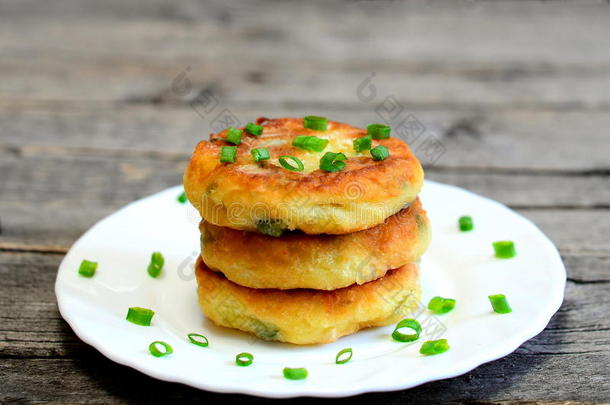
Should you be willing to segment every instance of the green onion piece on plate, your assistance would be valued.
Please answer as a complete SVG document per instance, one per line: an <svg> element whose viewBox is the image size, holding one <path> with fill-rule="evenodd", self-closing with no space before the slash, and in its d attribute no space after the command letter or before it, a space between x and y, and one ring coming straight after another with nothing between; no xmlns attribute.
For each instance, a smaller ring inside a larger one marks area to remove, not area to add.
<svg viewBox="0 0 610 405"><path fill-rule="evenodd" d="M293 139L292 146L302 149L315 152L320 152L325 149L329 142L327 139L323 139L315 136L299 135Z"/></svg>
<svg viewBox="0 0 610 405"><path fill-rule="evenodd" d="M307 370L304 368L291 368L285 367L283 370L283 374L286 379L297 380L301 380L307 378L308 374Z"/></svg>
<svg viewBox="0 0 610 405"><path fill-rule="evenodd" d="M149 265L147 269L148 273L151 277L156 278L160 275L164 265L164 258L161 252L153 252L151 256L151 260Z"/></svg>
<svg viewBox="0 0 610 405"><path fill-rule="evenodd" d="M391 129L391 127L386 125L380 124L371 124L367 126L367 133L372 136L373 139L386 139L390 137Z"/></svg>
<svg viewBox="0 0 610 405"><path fill-rule="evenodd" d="M253 363L253 359L254 357L251 353L243 352L238 354L237 353L235 360L236 365L243 367L249 366Z"/></svg>
<svg viewBox="0 0 610 405"><path fill-rule="evenodd" d="M135 324L142 326L150 326L152 319L154 315L154 311L145 308L137 307L130 307L128 311L126 318L129 321Z"/></svg>
<svg viewBox="0 0 610 405"><path fill-rule="evenodd" d="M460 231L466 232L467 231L471 231L474 227L473 221L471 216L462 216L458 219L458 223Z"/></svg>
<svg viewBox="0 0 610 405"><path fill-rule="evenodd" d="M494 311L495 312L501 314L511 313L512 309L509 304L504 294L495 294L488 297Z"/></svg>
<svg viewBox="0 0 610 405"><path fill-rule="evenodd" d="M191 343L202 347L208 347L209 343L208 338L203 335L195 333L191 333L187 335L188 338Z"/></svg>
<svg viewBox="0 0 610 405"><path fill-rule="evenodd" d="M449 350L450 347L448 343L447 339L441 339L437 340L429 341L424 342L420 349L420 353L424 355L434 355L443 353Z"/></svg>
<svg viewBox="0 0 610 405"><path fill-rule="evenodd" d="M288 155L282 155L284 156L280 156L279 161L280 165L284 168L291 171L299 172L304 170L304 166L302 162L302 161L295 157ZM295 165L296 166L291 165L287 160L290 159Z"/></svg>
<svg viewBox="0 0 610 405"><path fill-rule="evenodd" d="M319 168L324 171L331 172L337 172L343 170L347 164L343 161L347 160L346 155L342 153L326 152L320 160Z"/></svg>
<svg viewBox="0 0 610 405"><path fill-rule="evenodd" d="M232 127L231 127L227 129L226 141L237 145L241 143L242 134L242 130L237 129Z"/></svg>
<svg viewBox="0 0 610 405"><path fill-rule="evenodd" d="M322 131L326 131L328 127L328 122L327 118L319 116L307 116L303 118L304 127L306 128L314 130Z"/></svg>
<svg viewBox="0 0 610 405"><path fill-rule="evenodd" d="M419 339L420 334L422 330L420 323L414 319L403 319L397 324L392 334L392 338L397 341L402 342L410 342ZM410 334L403 334L399 329L407 328L411 329L416 333Z"/></svg>
<svg viewBox="0 0 610 405"><path fill-rule="evenodd" d="M353 353L352 348L345 348L338 352L336 356L336 364L344 364L350 361L353 355ZM348 354L347 355L347 356L344 355Z"/></svg>
<svg viewBox="0 0 610 405"><path fill-rule="evenodd" d="M359 152L363 152L363 151L371 149L372 143L372 139L371 135L368 135L363 137L354 139L353 142L353 147L354 151Z"/></svg>
<svg viewBox="0 0 610 405"><path fill-rule="evenodd" d="M268 149L264 148L255 148L250 151L251 154L255 162L257 162L270 159L270 155Z"/></svg>
<svg viewBox="0 0 610 405"><path fill-rule="evenodd" d="M186 203L187 199L186 193L184 192L183 192L177 197L177 201L183 204Z"/></svg>
<svg viewBox="0 0 610 405"><path fill-rule="evenodd" d="M503 259L510 258L516 256L516 251L514 243L511 241L498 241L492 243L495 253L496 258L505 258Z"/></svg>
<svg viewBox="0 0 610 405"><path fill-rule="evenodd" d="M427 308L436 314L444 314L450 312L455 306L457 300L450 298L445 298L438 296L431 298Z"/></svg>
<svg viewBox="0 0 610 405"><path fill-rule="evenodd" d="M99 263L86 260L83 260L80 265L79 268L78 272L81 276L90 278L94 276Z"/></svg>
<svg viewBox="0 0 610 405"><path fill-rule="evenodd" d="M156 342L152 342L149 346L149 350L152 355L156 357L163 357L173 353L173 349L168 343L161 341L154 341Z"/></svg>
<svg viewBox="0 0 610 405"><path fill-rule="evenodd" d="M248 133L255 136L259 136L262 134L263 130L263 126L262 126L251 122L246 125L245 130Z"/></svg>
<svg viewBox="0 0 610 405"><path fill-rule="evenodd" d="M224 146L221 148L220 157L220 162L223 163L231 163L235 162L237 153L237 147L235 146Z"/></svg>
<svg viewBox="0 0 610 405"><path fill-rule="evenodd" d="M384 160L389 157L389 150L385 147L381 145L378 145L370 150L370 153L373 159L377 161L381 161Z"/></svg>

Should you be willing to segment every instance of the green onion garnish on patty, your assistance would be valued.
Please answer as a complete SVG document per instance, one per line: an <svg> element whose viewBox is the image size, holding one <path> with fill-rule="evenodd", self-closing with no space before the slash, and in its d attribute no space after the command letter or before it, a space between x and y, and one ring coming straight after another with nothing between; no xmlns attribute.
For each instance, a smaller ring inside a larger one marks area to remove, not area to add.
<svg viewBox="0 0 610 405"><path fill-rule="evenodd" d="M495 294L488 297L494 311L495 312L501 314L511 313L512 309L509 304L504 294Z"/></svg>
<svg viewBox="0 0 610 405"><path fill-rule="evenodd" d="M437 314L444 314L450 312L455 306L457 300L449 298L445 298L437 296L431 299L428 305L428 309Z"/></svg>
<svg viewBox="0 0 610 405"><path fill-rule="evenodd" d="M409 342L414 341L418 339L422 330L420 323L414 319L404 319L398 322L392 334L392 338L397 341L402 342ZM404 334L399 330L405 328L412 329L415 333L411 334Z"/></svg>
<svg viewBox="0 0 610 405"><path fill-rule="evenodd" d="M126 318L129 321L135 324L142 326L150 326L153 317L155 313L149 309L138 307L130 307L128 311Z"/></svg>
<svg viewBox="0 0 610 405"><path fill-rule="evenodd" d="M386 139L390 137L391 129L389 126L381 124L371 124L367 126L367 133L372 136L373 139Z"/></svg>
<svg viewBox="0 0 610 405"><path fill-rule="evenodd" d="M187 199L186 193L184 191L177 197L177 201L183 204L186 203Z"/></svg>
<svg viewBox="0 0 610 405"><path fill-rule="evenodd" d="M437 340L429 341L424 342L420 349L420 353L424 355L434 355L443 353L449 350L450 347L448 343L447 339L441 339Z"/></svg>
<svg viewBox="0 0 610 405"><path fill-rule="evenodd" d="M255 162L257 162L270 159L270 155L268 149L264 148L255 148L250 151L251 154Z"/></svg>
<svg viewBox="0 0 610 405"><path fill-rule="evenodd" d="M191 343L202 347L208 347L209 343L208 338L203 335L195 333L191 333L187 335L188 338Z"/></svg>
<svg viewBox="0 0 610 405"><path fill-rule="evenodd" d="M79 268L78 272L81 276L90 278L94 276L99 263L86 260L83 260L80 265Z"/></svg>
<svg viewBox="0 0 610 405"><path fill-rule="evenodd" d="M496 258L511 258L516 256L516 251L514 243L511 241L499 241L493 242L493 246L495 253Z"/></svg>
<svg viewBox="0 0 610 405"><path fill-rule="evenodd" d="M253 359L254 357L251 353L243 352L238 354L237 353L235 360L236 365L243 367L249 366L253 363Z"/></svg>
<svg viewBox="0 0 610 405"><path fill-rule="evenodd" d="M302 149L315 152L320 152L325 149L329 142L327 139L323 139L315 136L299 135L293 139L292 146Z"/></svg>
<svg viewBox="0 0 610 405"><path fill-rule="evenodd" d="M256 223L257 230L261 233L267 235L275 237L280 237L286 229L286 225L280 220L258 220Z"/></svg>
<svg viewBox="0 0 610 405"><path fill-rule="evenodd" d="M263 126L262 126L251 122L246 125L245 130L248 133L255 136L259 136L262 134L263 130Z"/></svg>
<svg viewBox="0 0 610 405"><path fill-rule="evenodd" d="M363 137L354 139L353 142L353 147L354 151L359 152L363 152L363 151L371 149L372 143L372 139L371 135L368 135Z"/></svg>
<svg viewBox="0 0 610 405"><path fill-rule="evenodd" d="M384 160L389 157L389 150L385 147L381 145L378 145L370 150L370 153L373 159L377 161L381 161Z"/></svg>
<svg viewBox="0 0 610 405"><path fill-rule="evenodd" d="M241 143L242 134L242 130L231 127L227 129L226 141L237 145Z"/></svg>
<svg viewBox="0 0 610 405"><path fill-rule="evenodd" d="M309 129L321 131L326 131L328 127L328 122L327 118L319 116L306 116L303 120L304 127Z"/></svg>
<svg viewBox="0 0 610 405"><path fill-rule="evenodd" d="M324 156L320 159L320 163L319 168L324 171L331 172L337 172L343 170L347 164L344 162L347 158L346 155L342 153L326 152Z"/></svg>
<svg viewBox="0 0 610 405"><path fill-rule="evenodd" d="M156 357L163 357L173 353L173 349L168 343L161 341L154 341L156 342L152 342L149 346L149 350L152 355Z"/></svg>
<svg viewBox="0 0 610 405"><path fill-rule="evenodd" d="M353 353L352 348L345 348L338 352L336 356L336 364L344 364L350 361L353 355ZM348 354L347 355L347 356L344 355Z"/></svg>
<svg viewBox="0 0 610 405"><path fill-rule="evenodd" d="M471 216L461 216L458 220L459 229L464 232L469 231L471 231L474 227L473 221Z"/></svg>
<svg viewBox="0 0 610 405"><path fill-rule="evenodd" d="M235 162L237 153L237 147L235 146L223 146L222 148L221 146L220 158L220 162L223 163L231 163Z"/></svg>
<svg viewBox="0 0 610 405"><path fill-rule="evenodd" d="M149 265L147 269L148 273L151 277L156 278L160 275L164 265L164 258L161 252L153 252L151 256L151 260Z"/></svg>
<svg viewBox="0 0 610 405"><path fill-rule="evenodd" d="M279 161L280 165L284 168L291 171L299 172L304 170L304 166L301 160L293 156L287 155L282 155L284 156L280 156ZM289 159L293 162L295 166L291 165L287 160Z"/></svg>
<svg viewBox="0 0 610 405"><path fill-rule="evenodd" d="M308 374L307 370L304 368L291 368L285 367L283 370L283 374L286 379L297 380L301 380L307 378Z"/></svg>

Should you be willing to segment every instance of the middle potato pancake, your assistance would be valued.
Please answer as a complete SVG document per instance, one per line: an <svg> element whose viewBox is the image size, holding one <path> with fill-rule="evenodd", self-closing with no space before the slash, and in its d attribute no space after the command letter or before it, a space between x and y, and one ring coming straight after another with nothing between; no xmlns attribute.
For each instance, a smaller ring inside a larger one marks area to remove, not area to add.
<svg viewBox="0 0 610 405"><path fill-rule="evenodd" d="M230 280L244 287L286 289L305 288L321 290L332 290L356 284L362 284L380 278L389 270L417 261L430 243L430 228L428 218L418 198L412 204L373 228L344 235L308 235L301 233L291 233L279 238L221 227L202 221L200 227L202 238L202 257L206 265L213 270L221 272Z"/></svg>

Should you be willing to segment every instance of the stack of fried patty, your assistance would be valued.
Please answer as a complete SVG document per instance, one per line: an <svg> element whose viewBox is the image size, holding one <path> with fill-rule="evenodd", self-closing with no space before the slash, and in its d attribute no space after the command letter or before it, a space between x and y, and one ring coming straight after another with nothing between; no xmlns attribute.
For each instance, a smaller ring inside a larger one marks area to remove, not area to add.
<svg viewBox="0 0 610 405"><path fill-rule="evenodd" d="M198 143L184 177L185 193L201 215L201 254L196 270L200 306L207 317L219 325L249 332L263 339L303 344L325 343L367 327L391 324L409 314L417 304L420 294L418 261L430 242L429 222L417 196L423 183L423 171L419 162L405 143L396 138L370 135L370 131L331 121L312 127L302 118L261 119L241 130L232 128L210 136L210 140ZM390 153L380 156L370 150L380 145Z"/></svg>

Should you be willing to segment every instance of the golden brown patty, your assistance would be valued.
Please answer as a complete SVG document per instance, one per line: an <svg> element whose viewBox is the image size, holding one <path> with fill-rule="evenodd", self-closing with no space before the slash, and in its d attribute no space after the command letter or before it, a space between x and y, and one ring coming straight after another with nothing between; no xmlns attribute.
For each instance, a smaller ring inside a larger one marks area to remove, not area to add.
<svg viewBox="0 0 610 405"><path fill-rule="evenodd" d="M199 260L196 271L198 285L199 303L206 316L218 325L237 329L254 334L262 339L304 344L327 343L367 327L386 325L393 323L413 312L417 307L420 295L418 267L413 263L389 272L382 278L362 285L356 285L332 291L255 289L240 286L228 280L221 274L210 270Z"/></svg>
<svg viewBox="0 0 610 405"><path fill-rule="evenodd" d="M369 228L381 223L416 198L423 181L423 171L420 164L405 143L398 139L373 140L373 146L382 145L389 149L391 155L383 161L373 161L369 152L356 153L353 149L352 140L366 135L366 130L331 121L326 132L305 129L301 118L283 118L279 119L258 119L264 128L262 136L256 137L244 132L235 163L219 163L220 147L233 145L225 141L226 131L211 135L210 140L198 143L184 176L184 186L188 198L206 220L216 225L241 230L256 231L270 223L289 230L297 229L309 234L342 234ZM312 135L330 140L328 146L321 152L310 152L290 146L296 135ZM327 152L343 152L348 158L345 170L329 173L319 169L319 160ZM278 158L283 155L292 155L302 160L305 168L302 172L290 171L280 166ZM272 159L256 163L249 152L254 148L267 148Z"/></svg>
<svg viewBox="0 0 610 405"><path fill-rule="evenodd" d="M373 228L344 235L325 235L287 234L279 238L217 226L203 220L200 226L202 237L202 258L209 268L221 272L230 280L242 286L254 288L276 288L280 289L309 288L323 290L332 290L356 284L361 284L381 277L389 270L418 260L428 246L430 239L430 225L420 201L416 199L412 204Z"/></svg>

